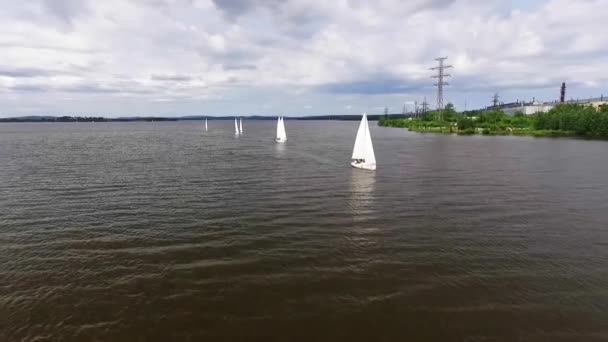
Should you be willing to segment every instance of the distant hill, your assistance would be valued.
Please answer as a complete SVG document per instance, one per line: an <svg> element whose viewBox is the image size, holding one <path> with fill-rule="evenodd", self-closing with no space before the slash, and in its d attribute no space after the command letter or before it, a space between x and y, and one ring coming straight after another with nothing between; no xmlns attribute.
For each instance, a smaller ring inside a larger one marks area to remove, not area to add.
<svg viewBox="0 0 608 342"><path fill-rule="evenodd" d="M206 117L209 120L233 120L235 116L211 116L194 115L196 116L166 117L143 117L139 116L127 117L109 118L90 116L29 116L5 118L0 118L0 122L120 122L143 121L170 121L193 120L203 121ZM294 117L285 117L286 120L327 120L350 121L357 121L361 119L361 115L320 115L318 116ZM257 115L249 116L236 116L249 120L276 120L277 116L261 116ZM367 117L372 121L377 120L385 114L372 114ZM389 118L402 118L410 116L405 114L389 114Z"/></svg>
<svg viewBox="0 0 608 342"><path fill-rule="evenodd" d="M297 118L297 120L328 120L349 121L356 121L361 120L361 115L323 115L321 116L312 116ZM388 117L392 119L401 118L405 118L411 116L407 114L388 114ZM367 116L369 121L376 121L385 114L371 114Z"/></svg>
<svg viewBox="0 0 608 342"><path fill-rule="evenodd" d="M0 118L0 122L4 121L7 122L38 122L55 121L56 118L53 116L22 116L24 117L6 118Z"/></svg>
<svg viewBox="0 0 608 342"><path fill-rule="evenodd" d="M186 116L178 117L179 120L203 120L206 118L209 120L234 120L235 117L241 117L248 120L276 120L278 116L257 116L259 115L247 116L238 115L230 116L204 116L200 115L202 116Z"/></svg>

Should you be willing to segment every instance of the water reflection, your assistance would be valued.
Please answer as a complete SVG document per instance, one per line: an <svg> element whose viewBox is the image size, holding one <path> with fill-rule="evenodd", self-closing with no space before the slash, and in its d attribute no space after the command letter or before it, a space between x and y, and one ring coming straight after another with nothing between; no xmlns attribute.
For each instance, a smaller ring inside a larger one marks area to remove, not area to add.
<svg viewBox="0 0 608 342"><path fill-rule="evenodd" d="M281 156L283 156L285 154L286 148L286 143L275 143L275 147L278 155Z"/></svg>
<svg viewBox="0 0 608 342"><path fill-rule="evenodd" d="M351 181L349 205L354 221L358 222L370 219L373 215L375 198L374 194L375 184L375 173L373 172L359 170L353 169L351 172Z"/></svg>

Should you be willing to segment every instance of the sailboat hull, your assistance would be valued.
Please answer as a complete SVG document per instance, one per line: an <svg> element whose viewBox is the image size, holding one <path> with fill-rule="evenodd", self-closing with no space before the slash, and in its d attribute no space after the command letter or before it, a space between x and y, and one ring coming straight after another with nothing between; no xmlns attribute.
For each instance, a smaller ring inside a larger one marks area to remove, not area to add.
<svg viewBox="0 0 608 342"><path fill-rule="evenodd" d="M374 171L376 170L376 164L357 163L353 161L351 164L352 167L365 170Z"/></svg>
<svg viewBox="0 0 608 342"><path fill-rule="evenodd" d="M284 143L288 140L286 138L284 139L280 138L276 138L275 141L279 143Z"/></svg>

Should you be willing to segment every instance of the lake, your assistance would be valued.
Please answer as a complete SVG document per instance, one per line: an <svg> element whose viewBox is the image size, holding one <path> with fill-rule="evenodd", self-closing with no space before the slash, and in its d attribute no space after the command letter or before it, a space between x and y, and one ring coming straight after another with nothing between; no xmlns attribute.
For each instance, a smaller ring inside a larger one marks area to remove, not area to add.
<svg viewBox="0 0 608 342"><path fill-rule="evenodd" d="M608 142L565 139L418 134L399 129L378 127L370 121L378 166L376 173L351 168L349 162L358 122L318 121L285 121L289 140L284 144L274 143L275 121L244 121L245 136L235 137L232 121L209 121L209 133L203 132L203 122L0 124L0 341L385 341L606 341L608 334Z"/></svg>

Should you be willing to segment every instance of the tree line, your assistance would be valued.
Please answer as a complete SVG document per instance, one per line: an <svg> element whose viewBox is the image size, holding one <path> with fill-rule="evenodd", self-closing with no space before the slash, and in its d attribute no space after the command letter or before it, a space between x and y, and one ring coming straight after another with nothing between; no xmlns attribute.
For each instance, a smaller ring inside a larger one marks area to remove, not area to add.
<svg viewBox="0 0 608 342"><path fill-rule="evenodd" d="M142 121L177 121L177 118L153 117L145 117L123 118L112 118L80 116L61 116L57 117L51 116L27 116L25 117L0 118L0 122L113 122Z"/></svg>
<svg viewBox="0 0 608 342"><path fill-rule="evenodd" d="M578 135L599 136L608 136L608 105L603 105L596 109L593 106L577 104L563 104L555 107L546 113L539 113L535 115L534 125L534 129L569 131L573 132Z"/></svg>
<svg viewBox="0 0 608 342"><path fill-rule="evenodd" d="M559 104L547 112L528 115L518 112L513 115L508 115L499 110L480 110L457 113L452 104L448 104L444 110L427 112L414 119L406 119L380 118L379 126L403 127L415 131L447 132L465 134L481 133L486 134L525 134L544 135L553 132L557 135L572 135L602 137L608 137L608 105L603 105L596 108L590 105L578 104Z"/></svg>

